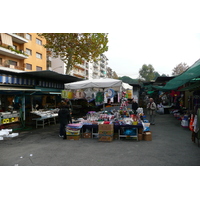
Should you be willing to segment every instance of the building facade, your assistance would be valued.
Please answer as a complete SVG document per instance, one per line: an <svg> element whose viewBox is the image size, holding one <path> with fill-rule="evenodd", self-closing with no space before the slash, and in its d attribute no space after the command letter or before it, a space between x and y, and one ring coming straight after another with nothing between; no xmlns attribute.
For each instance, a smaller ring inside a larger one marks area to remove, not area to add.
<svg viewBox="0 0 200 200"><path fill-rule="evenodd" d="M84 79L91 79L104 78L108 77L107 74L107 69L108 61L107 57L103 54L101 54L98 59L97 61L91 62L83 61L83 63L82 64L78 64L74 66L73 67L69 74L69 75ZM65 74L66 68L66 64L63 62L62 62L60 58L52 58L50 70L56 71L56 72ZM109 69L109 78L113 77L112 76L112 75Z"/></svg>
<svg viewBox="0 0 200 200"><path fill-rule="evenodd" d="M46 48L43 47L43 44L45 44L45 39L38 36L37 33L0 33L0 67L5 67L18 70L27 71L37 71L46 70L47 68Z"/></svg>

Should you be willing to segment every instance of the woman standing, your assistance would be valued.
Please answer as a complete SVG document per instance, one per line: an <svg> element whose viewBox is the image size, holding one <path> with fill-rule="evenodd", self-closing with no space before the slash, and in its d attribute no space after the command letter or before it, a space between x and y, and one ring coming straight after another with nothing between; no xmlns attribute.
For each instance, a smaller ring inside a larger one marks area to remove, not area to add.
<svg viewBox="0 0 200 200"><path fill-rule="evenodd" d="M69 106L68 106L64 103L62 103L61 107L58 113L58 119L60 123L60 132L59 137L63 137L63 139L66 139L66 126L67 124L72 123L72 121L70 113Z"/></svg>

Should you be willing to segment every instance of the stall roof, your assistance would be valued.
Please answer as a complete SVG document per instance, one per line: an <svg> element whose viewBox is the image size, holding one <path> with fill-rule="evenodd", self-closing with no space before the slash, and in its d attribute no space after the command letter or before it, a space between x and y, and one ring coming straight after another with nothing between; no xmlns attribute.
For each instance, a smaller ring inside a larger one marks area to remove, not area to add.
<svg viewBox="0 0 200 200"><path fill-rule="evenodd" d="M0 86L0 90L11 91L42 91L39 89L27 88L13 87L8 87Z"/></svg>
<svg viewBox="0 0 200 200"><path fill-rule="evenodd" d="M101 78L99 79L95 79L80 81L73 83L71 83L65 84L65 89L78 89L95 88L111 88L115 87L120 88L122 85L122 81L117 79L105 78Z"/></svg>
<svg viewBox="0 0 200 200"><path fill-rule="evenodd" d="M179 90L180 91L188 91L193 90L199 88L200 88L200 81L198 81L195 83L190 85Z"/></svg>
<svg viewBox="0 0 200 200"><path fill-rule="evenodd" d="M42 78L54 80L60 81L64 83L68 83L73 82L84 80L84 79L79 78L69 75L62 74L49 70L44 70L40 71L32 71L26 72L28 71L20 72L20 74L30 75L28 76L34 76L34 78Z"/></svg>
<svg viewBox="0 0 200 200"><path fill-rule="evenodd" d="M199 78L200 76L200 59L198 60L189 68L184 72L181 74L177 76L168 82L167 83L162 89L165 90L174 90L178 89L178 88L186 83L191 81L192 80L196 78Z"/></svg>
<svg viewBox="0 0 200 200"><path fill-rule="evenodd" d="M166 82L176 77L174 76L169 77L167 76L168 77L162 76L160 76L156 78L155 82L157 83L161 83Z"/></svg>

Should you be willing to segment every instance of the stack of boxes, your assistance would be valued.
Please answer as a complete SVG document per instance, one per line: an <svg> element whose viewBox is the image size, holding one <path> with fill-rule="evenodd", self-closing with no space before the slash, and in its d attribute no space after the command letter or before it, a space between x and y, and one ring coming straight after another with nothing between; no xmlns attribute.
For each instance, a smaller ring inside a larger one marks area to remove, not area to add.
<svg viewBox="0 0 200 200"><path fill-rule="evenodd" d="M114 128L113 124L99 124L98 131L99 137L98 141L110 142L113 141Z"/></svg>
<svg viewBox="0 0 200 200"><path fill-rule="evenodd" d="M66 131L67 140L80 140L80 130L74 130L67 128Z"/></svg>

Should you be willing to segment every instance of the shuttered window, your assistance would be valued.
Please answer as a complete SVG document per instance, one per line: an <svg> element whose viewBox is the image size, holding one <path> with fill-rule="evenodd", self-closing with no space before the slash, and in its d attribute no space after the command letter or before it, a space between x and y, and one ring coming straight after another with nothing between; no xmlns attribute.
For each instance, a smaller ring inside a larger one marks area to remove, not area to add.
<svg viewBox="0 0 200 200"><path fill-rule="evenodd" d="M9 35L5 33L1 33L1 43L6 45L13 46L12 37Z"/></svg>

